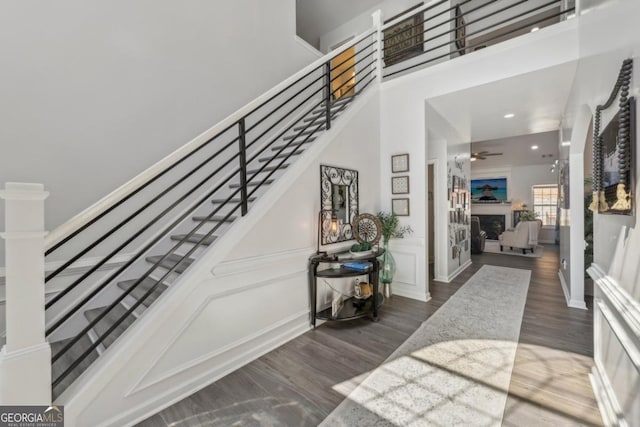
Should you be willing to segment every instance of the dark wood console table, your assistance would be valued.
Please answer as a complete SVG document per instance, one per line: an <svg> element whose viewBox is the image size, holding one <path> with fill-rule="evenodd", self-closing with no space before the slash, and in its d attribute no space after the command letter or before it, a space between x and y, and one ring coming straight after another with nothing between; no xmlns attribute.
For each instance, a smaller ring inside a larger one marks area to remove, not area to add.
<svg viewBox="0 0 640 427"><path fill-rule="evenodd" d="M310 325L315 328L317 319L333 321L342 321L355 319L370 315L375 322L378 316L378 309L382 304L384 299L379 290L379 263L377 259L385 251L381 249L375 253L365 257L354 258L348 253L326 254L314 255L310 257L308 267L310 294ZM365 300L357 300L354 296L343 301L343 307L336 316L332 316L332 307L327 309L317 312L317 278L341 278L368 275L369 281L373 286L373 295ZM367 261L372 263L373 267L367 271L359 271L342 267L322 270L317 270L321 264L332 263L338 263L342 264L351 261Z"/></svg>

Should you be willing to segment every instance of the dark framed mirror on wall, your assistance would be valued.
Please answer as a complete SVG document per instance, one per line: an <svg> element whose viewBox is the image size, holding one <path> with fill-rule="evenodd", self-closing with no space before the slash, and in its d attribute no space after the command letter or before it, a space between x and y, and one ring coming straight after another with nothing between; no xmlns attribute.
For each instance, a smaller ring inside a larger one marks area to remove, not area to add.
<svg viewBox="0 0 640 427"><path fill-rule="evenodd" d="M620 190L625 191L619 196L625 199L627 190L629 199L634 183L634 166L633 157L635 150L635 100L632 96L628 101L628 123L626 127L628 135L628 141L622 141L620 137L621 119L621 111L619 111L600 134L602 173L602 189L604 193L604 201L608 209L604 210L605 205L601 206L601 213L632 214L632 204L630 200L628 206L616 207ZM621 183L625 183L625 190L619 189ZM620 160L620 155L624 155L625 159Z"/></svg>
<svg viewBox="0 0 640 427"><path fill-rule="evenodd" d="M358 171L331 166L321 165L320 170L321 221L321 245L345 241L353 239L352 223L359 212Z"/></svg>
<svg viewBox="0 0 640 427"><path fill-rule="evenodd" d="M636 146L636 105L634 97L628 97L630 84L632 75L633 63L631 59L626 59L623 63L614 87L607 101L603 104L597 106L594 120L593 155L593 189L592 202L589 208L594 212L611 214L634 215L635 198L633 194L634 188L635 166L634 161ZM612 106L619 94L619 110L601 132L601 114Z"/></svg>

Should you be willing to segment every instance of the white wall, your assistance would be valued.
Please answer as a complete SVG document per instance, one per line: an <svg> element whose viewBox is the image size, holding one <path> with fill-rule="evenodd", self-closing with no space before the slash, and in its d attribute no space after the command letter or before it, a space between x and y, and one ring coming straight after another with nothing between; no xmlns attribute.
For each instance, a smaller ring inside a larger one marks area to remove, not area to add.
<svg viewBox="0 0 640 427"><path fill-rule="evenodd" d="M160 159L316 58L312 53L295 40L295 0L213 2L202 0L191 2L116 1L106 2L64 0L55 2L5 2L0 19L0 55L3 59L0 105L0 141L3 147L0 163L0 183L8 181L41 182L51 193L46 206L46 228L51 230ZM0 265L4 264L3 249L0 249ZM0 209L0 223L4 214Z"/></svg>
<svg viewBox="0 0 640 427"><path fill-rule="evenodd" d="M615 2L588 2L582 6L595 6L579 18L580 59L570 101L566 110L564 127L572 129L571 154L580 156L583 151L590 119L596 105L605 102L615 82L623 59L633 58L635 65L630 93L636 97L640 92L640 71L638 67L640 55L640 34L637 30L637 17L640 13L640 3L633 0L622 0ZM637 333L634 342L627 341L620 331L631 330L630 318L640 318L637 274L633 277L633 272L637 265L637 249L623 270L631 274L631 280L620 280L597 282L594 301L596 326L594 326L596 395L604 417L611 417L608 406L619 412L615 417L625 417L630 426L639 424L637 399L640 374L632 365L629 354L638 354ZM604 276L620 259L613 256L624 235L619 232L624 227L637 227L637 204L636 200L636 216L595 214L594 219L594 263L595 279ZM602 129L618 109L617 100L613 107L602 114ZM576 247L580 250L581 230L577 230L571 237L572 253ZM571 172L571 188L582 188L581 175L576 176ZM571 211L571 232L582 213ZM637 201L640 175L636 167L634 195ZM574 287L573 281L583 270L572 269L572 291ZM640 153L635 143L636 165L640 164ZM572 206L582 202L571 197ZM581 199L582 191L571 191ZM576 168L582 170L582 164L575 161ZM632 239L637 242L639 236L636 232ZM636 130L640 123L636 117ZM603 319L608 315L610 320Z"/></svg>

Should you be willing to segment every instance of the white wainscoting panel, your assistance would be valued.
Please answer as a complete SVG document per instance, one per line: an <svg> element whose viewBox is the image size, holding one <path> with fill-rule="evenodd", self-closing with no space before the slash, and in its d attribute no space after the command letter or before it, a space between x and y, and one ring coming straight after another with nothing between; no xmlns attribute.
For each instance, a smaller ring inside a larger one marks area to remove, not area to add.
<svg viewBox="0 0 640 427"><path fill-rule="evenodd" d="M594 355L595 367L592 372L592 384L603 417L608 425L633 426L640 426L640 302L637 297L637 292L640 282L637 253L640 248L640 230L636 229L629 230L628 237L626 228L622 227L610 269L606 272L596 264L592 264L588 271L595 284L594 313Z"/></svg>
<svg viewBox="0 0 640 427"><path fill-rule="evenodd" d="M427 271L425 238L405 238L403 239L392 239L390 242L390 250L396 262L397 269L392 286L392 290L393 294L402 296L422 301L427 301L431 298L429 290L426 272Z"/></svg>
<svg viewBox="0 0 640 427"><path fill-rule="evenodd" d="M74 425L87 425L92 417L108 420L104 425L128 425L134 421L142 419L206 386L267 352L309 330L308 294L306 260L310 252L309 248L280 253L270 256L224 262L212 270L219 274L197 283L189 293L175 288L167 300L160 298L147 314L156 318L155 328L143 337L134 329L150 319L143 318L123 335L134 334L138 336L137 349L116 343L105 352L106 357L113 351L115 358L100 358L95 366L102 373L119 371L125 363L127 375L115 375L107 382L101 375L102 389L99 393L100 399L123 409L117 414L97 401L84 403L84 411L75 412L71 401ZM67 391L78 399L76 387L91 387L91 379L82 379ZM129 357L125 362L123 356L126 352Z"/></svg>

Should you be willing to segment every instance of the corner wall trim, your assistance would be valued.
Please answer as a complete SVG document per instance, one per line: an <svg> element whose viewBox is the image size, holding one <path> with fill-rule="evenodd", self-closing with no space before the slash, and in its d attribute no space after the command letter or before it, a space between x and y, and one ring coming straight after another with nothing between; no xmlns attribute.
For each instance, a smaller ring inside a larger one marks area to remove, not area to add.
<svg viewBox="0 0 640 427"><path fill-rule="evenodd" d="M446 283L449 283L457 277L458 275L472 264L472 260L468 260L446 278Z"/></svg>

